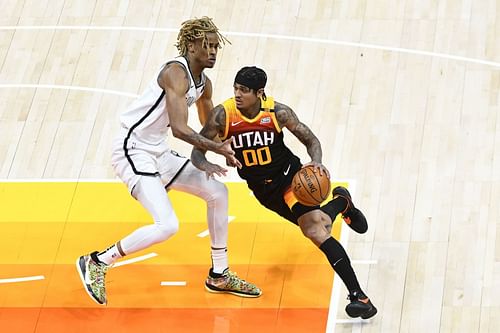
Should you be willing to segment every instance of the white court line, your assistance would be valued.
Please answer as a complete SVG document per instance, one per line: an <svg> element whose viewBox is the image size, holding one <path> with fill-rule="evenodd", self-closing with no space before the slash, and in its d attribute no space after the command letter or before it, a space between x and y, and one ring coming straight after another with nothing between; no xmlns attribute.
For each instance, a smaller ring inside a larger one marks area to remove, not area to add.
<svg viewBox="0 0 500 333"><path fill-rule="evenodd" d="M335 275L334 281L332 283L332 289L327 320L327 324L326 333L335 333L335 327L338 321L336 317L338 309L339 299L340 299L341 287L343 288L342 283L339 276ZM341 233L339 242L346 248L348 243L348 229L343 226L341 229ZM348 187L349 191L354 198L356 189L356 184L355 180L350 180L348 183Z"/></svg>
<svg viewBox="0 0 500 333"><path fill-rule="evenodd" d="M107 89L76 86L64 85L42 84L0 84L0 88L37 88L54 89L73 90L78 91L93 92L102 93L134 98L138 97L140 95Z"/></svg>
<svg viewBox="0 0 500 333"><path fill-rule="evenodd" d="M370 322L370 319L366 320L358 319L337 319L336 316L338 309L338 303L339 303L341 287L342 283L339 283L340 278L337 276L337 283L333 283L327 322L327 326L326 333L334 333L337 324L349 324L354 325L353 332L361 331L361 326ZM340 242L346 249L348 242L349 229L343 226L341 230ZM376 260L353 260L350 262L354 265L371 265L376 264L379 262ZM346 180L348 184L349 191L354 198L356 189L356 184L355 180Z"/></svg>
<svg viewBox="0 0 500 333"><path fill-rule="evenodd" d="M285 35L258 33L237 32L221 31L222 34L229 36L264 38L283 40L299 41L343 46L364 48L426 56L460 61L496 67L500 67L500 62L486 60L453 55L449 54L405 48L385 46L367 43L353 42L337 40L304 37L289 35ZM0 30L83 30L106 31L134 31L157 32L178 32L178 28L137 27L135 26L76 26L55 26L51 25L43 26L0 26Z"/></svg>
<svg viewBox="0 0 500 333"><path fill-rule="evenodd" d="M118 262L117 263L113 265L113 267L117 267L130 264L137 262L142 261L158 256L158 254L153 252L145 255L134 258L129 259Z"/></svg>
<svg viewBox="0 0 500 333"><path fill-rule="evenodd" d="M187 284L187 282L185 281L163 281L159 284L162 286L186 286Z"/></svg>
<svg viewBox="0 0 500 333"><path fill-rule="evenodd" d="M30 281L42 280L46 278L42 275L38 275L38 276L25 277L17 278L12 278L0 279L0 284L7 283L27 282Z"/></svg>
<svg viewBox="0 0 500 333"><path fill-rule="evenodd" d="M197 234L198 237L203 238L208 236L209 235L209 231L207 230L202 231L201 233ZM229 223L235 219L235 216L228 216L228 223Z"/></svg>

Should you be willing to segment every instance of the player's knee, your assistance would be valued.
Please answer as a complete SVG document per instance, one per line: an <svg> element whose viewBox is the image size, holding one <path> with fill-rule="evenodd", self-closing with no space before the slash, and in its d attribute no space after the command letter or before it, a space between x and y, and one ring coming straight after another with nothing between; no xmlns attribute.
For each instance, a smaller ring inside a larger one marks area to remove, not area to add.
<svg viewBox="0 0 500 333"><path fill-rule="evenodd" d="M302 227L301 230L304 236L312 240L313 240L317 239L320 233L318 229L313 226L309 226L305 227Z"/></svg>
<svg viewBox="0 0 500 333"><path fill-rule="evenodd" d="M300 222L300 228L304 236L311 240L316 244L320 244L327 239L330 235L326 231L326 229L322 227L321 222L322 221L318 221L310 219Z"/></svg>
<svg viewBox="0 0 500 333"><path fill-rule="evenodd" d="M222 201L226 201L228 197L228 191L227 186L223 183L216 181L214 181L214 183L207 199L207 201L217 202Z"/></svg>
<svg viewBox="0 0 500 333"><path fill-rule="evenodd" d="M177 220L175 221L169 221L169 223L156 223L156 237L158 242L164 241L166 240L178 232L179 228L179 225Z"/></svg>

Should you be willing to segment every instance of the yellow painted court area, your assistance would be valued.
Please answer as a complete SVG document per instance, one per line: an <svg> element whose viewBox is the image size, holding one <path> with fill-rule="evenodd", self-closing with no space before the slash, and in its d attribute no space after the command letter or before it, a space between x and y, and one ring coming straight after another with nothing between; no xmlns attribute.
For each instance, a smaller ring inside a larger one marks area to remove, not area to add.
<svg viewBox="0 0 500 333"><path fill-rule="evenodd" d="M210 294L204 290L203 283L211 263L209 236L200 237L207 228L205 202L197 198L174 190L169 194L180 222L180 231L167 241L135 254L128 259L155 252L157 256L140 262L111 269L107 276L108 307L103 309L128 312L141 309L157 309L150 315L170 321L165 325L174 325L176 312L167 310L177 309L189 316L194 310L204 312L205 322L213 324L214 308L220 318L246 317L250 311L264 320L271 320L269 327L275 328L280 318L303 312L319 319L318 332L324 332L332 287L333 272L322 252L302 235L298 227L260 206L244 183L228 183L230 203L229 208L230 219L228 248L230 268L242 277L259 285L265 293L259 299L246 299L228 295ZM7 325L17 332L64 332L64 326L42 325L45 317L66 314L65 320L71 325L74 321L83 326L80 316L68 316L68 311L90 315L88 311L104 311L91 301L84 291L75 268L75 261L80 255L96 250L102 250L142 225L151 223L151 217L129 194L123 184L116 182L0 182L0 202L2 206L0 217L0 279L43 275L44 279L30 282L0 283L0 327ZM186 281L186 286L160 287L161 281ZM339 238L341 224L338 220L334 225L333 237ZM295 328L300 327L300 320L286 320ZM206 323L201 326L193 326L192 331L203 331ZM141 314L140 321L150 322L150 318ZM103 321L108 325L111 316ZM33 325L27 325L26 320L31 320Z"/></svg>

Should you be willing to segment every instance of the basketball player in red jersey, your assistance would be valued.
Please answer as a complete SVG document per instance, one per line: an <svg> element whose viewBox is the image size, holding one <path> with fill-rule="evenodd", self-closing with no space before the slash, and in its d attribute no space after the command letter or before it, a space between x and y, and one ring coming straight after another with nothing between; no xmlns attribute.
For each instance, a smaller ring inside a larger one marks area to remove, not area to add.
<svg viewBox="0 0 500 333"><path fill-rule="evenodd" d="M332 223L340 212L347 224L359 234L367 231L367 221L361 211L354 206L349 192L343 187L336 187L333 191L333 199L323 206L306 206L299 203L293 194L291 184L293 176L302 166L300 159L284 144L282 128L287 127L306 147L311 160L307 165L312 165L316 172L328 174L328 170L322 165L322 152L319 140L305 124L301 123L292 109L286 105L278 102L265 94L264 90L267 80L266 72L256 67L244 67L237 73L234 83L234 97L215 107L211 117L200 132L203 136L213 139L217 136L223 141L232 139L232 147L242 166L238 170L240 177L246 180L248 186L262 205L299 226L303 234L324 252L336 273L340 276L349 291L350 302L346 307L347 314L352 317L372 318L378 311L361 288L346 252L340 243L331 236ZM205 156L206 150L194 146L191 157L192 163L210 177L216 174L222 177L224 169L208 161Z"/></svg>

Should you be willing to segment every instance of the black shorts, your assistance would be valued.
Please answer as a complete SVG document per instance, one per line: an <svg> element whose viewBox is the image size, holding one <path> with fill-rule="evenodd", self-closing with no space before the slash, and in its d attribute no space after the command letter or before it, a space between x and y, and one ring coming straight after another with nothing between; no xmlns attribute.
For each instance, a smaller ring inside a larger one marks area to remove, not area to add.
<svg viewBox="0 0 500 333"><path fill-rule="evenodd" d="M285 164L281 171L270 179L258 182L247 182L249 188L250 188L257 199L263 206L271 210L295 224L298 225L298 218L308 212L319 208L319 206L307 206L297 203L293 206L293 212L284 199L284 193L290 188L294 174L301 169L302 165L299 158L294 155L289 164Z"/></svg>

